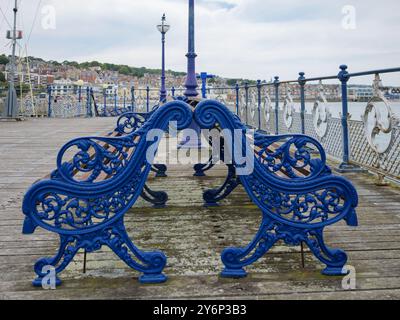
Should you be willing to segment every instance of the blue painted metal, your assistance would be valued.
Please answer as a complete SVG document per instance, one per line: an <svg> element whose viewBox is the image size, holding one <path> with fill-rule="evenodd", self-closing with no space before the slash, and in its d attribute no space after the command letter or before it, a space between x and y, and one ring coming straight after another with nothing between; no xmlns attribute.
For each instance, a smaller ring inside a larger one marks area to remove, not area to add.
<svg viewBox="0 0 400 320"><path fill-rule="evenodd" d="M58 234L60 238L59 252L52 258L39 259L34 268L37 277L32 284L39 287L44 277L43 267L49 265L54 266L58 275L66 268L80 249L90 252L100 250L102 246L109 246L128 266L144 274L140 278L141 283L156 283L166 281L166 276L162 273L166 263L166 256L160 252L144 252L137 248L128 237L123 222L124 216L140 197L162 208L168 197L165 192L154 192L145 184L152 165L146 158L147 151L154 143L146 140L147 133L152 129L167 130L170 121L178 121L178 131L186 128L194 122L202 129L215 129L232 131L237 130L243 133L243 142L247 140L247 127L224 105L216 101L206 100L197 105L193 115L192 108L185 102L173 101L140 118L137 114L126 114L119 118L117 129L121 133L121 137L92 137L76 139L63 146L57 158L57 170L53 172L50 179L36 183L28 190L23 203L23 211L26 216L23 229L24 234L32 234L38 226ZM277 241L282 240L291 245L307 244L318 259L327 266L322 272L327 275L341 275L348 258L343 250L326 247L322 232L328 226L344 220L351 226L357 226L356 208L358 204L358 195L351 183L344 178L333 176L326 162L326 155L320 143L314 139L303 135L268 136L257 132L253 143L258 147L254 153L254 170L246 175L238 175L236 159L228 165L229 173L226 181L221 188L205 192L203 197L207 204L214 205L227 196L241 183L255 204L262 210L263 219L258 233L246 248L230 248L223 251L222 260L225 266L223 277L244 277L247 273L243 268L255 262L270 250ZM78 151L69 163L64 161L64 156L77 147ZM297 173L308 166L309 176ZM283 178L276 173L282 170L286 172L287 178ZM247 144L242 142L242 154L246 154ZM111 153L104 145L112 146L115 151ZM238 148L236 142L230 149ZM97 180L105 174L105 179Z"/></svg>
<svg viewBox="0 0 400 320"><path fill-rule="evenodd" d="M298 82L300 86L300 95L301 109L300 113L301 119L301 126L302 134L305 134L305 115L306 111L305 98L305 89L306 81L305 74L304 72L300 72Z"/></svg>
<svg viewBox="0 0 400 320"><path fill-rule="evenodd" d="M245 120L246 118L246 123L249 123L248 118L248 112L249 96L249 84L247 81L245 84L245 99L246 103L245 108L246 117ZM243 109L243 106L242 107Z"/></svg>
<svg viewBox="0 0 400 320"><path fill-rule="evenodd" d="M161 83L160 98L160 102L162 102L166 101L167 95L165 80L166 80L165 71L165 38L166 32L162 31L161 33L162 37L162 66ZM162 18L163 20L164 22L165 20L165 13Z"/></svg>
<svg viewBox="0 0 400 320"><path fill-rule="evenodd" d="M189 31L188 48L188 52L186 56L187 58L187 76L185 84L186 90L184 94L187 97L197 97L198 95L197 89L198 87L196 75L195 58L196 60L197 55L195 52L195 15L194 0L189 0Z"/></svg>
<svg viewBox="0 0 400 320"><path fill-rule="evenodd" d="M279 77L277 76L275 76L274 84L275 90L275 123L276 129L275 134L278 135L279 135L279 96L279 88L280 84Z"/></svg>
<svg viewBox="0 0 400 320"><path fill-rule="evenodd" d="M202 72L198 77L200 80L201 78L202 85L201 90L202 94L202 98L205 99L207 98L207 80L215 78L215 76L207 73L208 72Z"/></svg>
<svg viewBox="0 0 400 320"><path fill-rule="evenodd" d="M118 111L117 105L118 103L118 96L117 92L114 92L114 112L117 113Z"/></svg>
<svg viewBox="0 0 400 320"><path fill-rule="evenodd" d="M342 120L343 143L343 160L337 169L337 171L341 172L358 171L362 169L357 166L350 164L350 149L349 140L348 117L348 89L347 84L350 79L350 76L347 70L347 65L341 65L340 68L341 71L339 72L338 77L341 83L342 99L342 115L341 122Z"/></svg>
<svg viewBox="0 0 400 320"><path fill-rule="evenodd" d="M99 111L98 113L98 108L96 103L94 95L94 91L93 88L90 88L90 103L92 103L93 101L95 112L95 116L100 116ZM92 115L93 117L93 112Z"/></svg>
<svg viewBox="0 0 400 320"><path fill-rule="evenodd" d="M350 78L347 69L348 68L345 64L340 66L341 71L338 75L338 78L341 82L342 94L342 116L341 121L342 119L343 141L343 161L340 167L343 168L349 165L349 153L350 155L349 146L348 120L348 94L347 83Z"/></svg>
<svg viewBox="0 0 400 320"><path fill-rule="evenodd" d="M239 115L239 106L240 108L239 92L240 90L239 85L237 82L235 86L236 100L236 115L240 116Z"/></svg>
<svg viewBox="0 0 400 320"><path fill-rule="evenodd" d="M172 97L175 97L175 87L172 87L171 90Z"/></svg>
<svg viewBox="0 0 400 320"><path fill-rule="evenodd" d="M52 115L52 106L51 108L52 100L52 87L50 86L47 87L48 97L48 117L50 118Z"/></svg>
<svg viewBox="0 0 400 320"><path fill-rule="evenodd" d="M146 108L148 114L150 111L150 89L148 85L146 88Z"/></svg>
<svg viewBox="0 0 400 320"><path fill-rule="evenodd" d="M34 270L38 277L32 283L36 286L40 286L44 277L43 266L55 266L57 275L66 268L80 249L92 252L100 250L102 246L108 246L130 267L142 273L139 279L141 283L157 283L168 280L162 272L166 264L166 256L160 252L143 252L133 244L126 232L123 220L126 213L134 204L143 192L148 175L151 169L151 165L146 158L147 151L155 142L146 141L146 134L153 129L166 131L170 121L176 121L180 130L187 128L192 121L192 112L190 106L180 101L174 101L159 108L147 122L138 130L131 134L116 138L91 137L75 139L62 148L58 157L58 168L52 175L51 179L38 182L29 189L24 198L23 211L26 216L23 228L23 234L31 234L39 227L60 235L60 245L58 253L54 257L41 259L35 265ZM79 150L70 162L62 162L63 154L75 148ZM73 175L75 171L86 174L86 178L77 181ZM111 152L105 149L104 144L114 147L116 152ZM104 172L107 176L106 180L95 181ZM90 154L92 149L96 154Z"/></svg>
<svg viewBox="0 0 400 320"><path fill-rule="evenodd" d="M358 204L358 195L351 183L345 178L333 176L329 168L326 164L326 155L321 145L315 139L302 135L267 136L256 132L255 145L261 150L256 152L254 171L250 174L239 176L240 182L252 200L263 211L263 219L258 232L249 245L244 248L228 248L222 254L222 261L226 267L221 276L238 278L247 276L244 267L252 264L262 257L280 240L289 245L297 246L303 243L307 244L312 252L326 267L322 273L326 275L344 275L343 268L347 261L347 256L344 251L330 248L325 244L323 234L325 228L342 220L346 221L349 226L357 226L357 218L355 210ZM197 106L194 116L197 123L204 129L213 129L216 125L225 130L240 130L245 133L247 129L240 121L238 117L231 113L227 107L216 101L203 101ZM239 183L231 170L227 180L222 190L206 191L205 198L212 203L219 199L218 195L222 194L222 198L231 192ZM304 177L296 174L296 170L310 165L310 176ZM287 179L275 174L283 168L290 174ZM312 146L318 151L320 158L315 158L307 146ZM282 145L276 151L271 151L273 145L280 141ZM247 151L243 142L243 154ZM292 152L302 157L293 157ZM234 160L233 167L238 167Z"/></svg>
<svg viewBox="0 0 400 320"><path fill-rule="evenodd" d="M258 130L262 129L261 128L261 90L262 86L261 84L261 80L257 80L257 101L258 119Z"/></svg>
<svg viewBox="0 0 400 320"><path fill-rule="evenodd" d="M78 102L81 103L82 101L82 88L80 85L78 88Z"/></svg>
<svg viewBox="0 0 400 320"><path fill-rule="evenodd" d="M92 88L88 87L86 89L86 113L87 117L92 117L93 115L91 105L91 89Z"/></svg>

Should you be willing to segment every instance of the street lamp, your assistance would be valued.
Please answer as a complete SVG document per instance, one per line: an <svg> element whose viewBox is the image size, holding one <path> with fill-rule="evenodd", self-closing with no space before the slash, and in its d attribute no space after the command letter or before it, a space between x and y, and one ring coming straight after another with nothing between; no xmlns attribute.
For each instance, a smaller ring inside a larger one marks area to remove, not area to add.
<svg viewBox="0 0 400 320"><path fill-rule="evenodd" d="M198 96L197 87L198 89L196 74L195 60L197 56L195 52L195 4L194 0L189 0L189 29L188 52L186 56L188 61L187 66L188 70L187 71L187 77L185 85L186 89L185 96L189 98Z"/></svg>
<svg viewBox="0 0 400 320"><path fill-rule="evenodd" d="M16 52L17 40L22 39L22 31L17 30L17 20L18 4L17 0L15 0L15 5L13 10L14 14L14 22L12 30L7 31L7 39L12 40L12 54L10 64L11 68L9 76L9 83L8 90L5 107L3 111L3 116L6 118L12 118L16 119L18 114L17 96L14 83L15 79L16 69Z"/></svg>
<svg viewBox="0 0 400 320"><path fill-rule="evenodd" d="M161 83L160 98L160 102L162 102L166 100L167 94L165 82L166 77L165 76L165 34L169 31L170 27L171 26L167 23L165 14L163 14L161 24L157 25L157 29L158 29L162 36L162 68Z"/></svg>

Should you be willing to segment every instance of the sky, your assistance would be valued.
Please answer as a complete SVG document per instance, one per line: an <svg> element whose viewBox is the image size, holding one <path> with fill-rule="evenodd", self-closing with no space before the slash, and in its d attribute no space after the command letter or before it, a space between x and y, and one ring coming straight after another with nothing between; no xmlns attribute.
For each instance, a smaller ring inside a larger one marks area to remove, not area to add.
<svg viewBox="0 0 400 320"><path fill-rule="evenodd" d="M224 77L269 80L277 74L284 80L298 79L298 72L304 71L308 77L338 74L340 64L347 64L351 72L399 66L400 46L398 39L400 32L399 14L400 0L274 0L196 0L196 35L197 71L220 75ZM25 39L19 43L23 47L27 44L28 54L46 59L85 61L95 61L159 68L161 63L161 37L156 28L164 11L172 28L167 34L167 68L178 71L186 71L187 33L187 0L20 0L20 19L18 25L25 33ZM9 27L6 23L12 21L12 0L0 0L0 8L5 13L7 20L0 14L0 53L9 53L8 41L3 36ZM400 84L400 75L385 75L384 80ZM360 82L370 83L373 77L367 77Z"/></svg>

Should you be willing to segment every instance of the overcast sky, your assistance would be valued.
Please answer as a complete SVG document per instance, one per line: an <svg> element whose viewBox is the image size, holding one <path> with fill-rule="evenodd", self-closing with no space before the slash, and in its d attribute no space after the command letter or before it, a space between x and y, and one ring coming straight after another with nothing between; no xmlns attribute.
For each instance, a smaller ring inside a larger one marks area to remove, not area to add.
<svg viewBox="0 0 400 320"><path fill-rule="evenodd" d="M347 63L351 71L399 66L400 48L398 37L400 33L400 0L329 0L196 0L196 30L197 72L205 71L227 77L262 79L268 80L275 75L280 75L282 79L298 78L298 71L304 71L309 76L337 74L339 64ZM187 0L22 0L20 26L25 32L25 43L32 27L36 9L39 13L28 44L29 54L47 59L84 61L88 60L160 68L160 35L156 28L164 11L172 27L167 36L167 67L174 70L185 71L187 46ZM0 0L0 7L7 15L11 23L11 8L14 0ZM49 4L55 7L55 29L51 28L49 17ZM2 38L8 25L0 15L0 30ZM0 39L1 52L8 53L7 40ZM386 77L388 82L399 79L394 77Z"/></svg>

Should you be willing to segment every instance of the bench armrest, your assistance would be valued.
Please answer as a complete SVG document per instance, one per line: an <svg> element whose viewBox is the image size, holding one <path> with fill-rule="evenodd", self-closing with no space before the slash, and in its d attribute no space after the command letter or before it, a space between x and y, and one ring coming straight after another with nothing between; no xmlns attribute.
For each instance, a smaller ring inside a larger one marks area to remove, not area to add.
<svg viewBox="0 0 400 320"><path fill-rule="evenodd" d="M78 183L90 183L101 182L115 176L125 168L134 154L140 140L140 136L133 134L122 137L110 138L112 137L86 137L73 140L63 146L58 155L57 160L57 169L52 175L52 179L60 179L66 181Z"/></svg>
<svg viewBox="0 0 400 320"><path fill-rule="evenodd" d="M154 112L148 113L143 113L127 112L129 113L125 113L119 117L115 131L122 135L125 135L130 134L134 132L143 126L145 122L149 119Z"/></svg>
<svg viewBox="0 0 400 320"><path fill-rule="evenodd" d="M294 181L311 179L323 175L329 174L332 172L326 164L326 154L321 144L316 140L308 136L295 134L287 135L271 136L259 133L255 133L254 141L256 158L262 165L269 174L273 174L278 178L288 181Z"/></svg>

